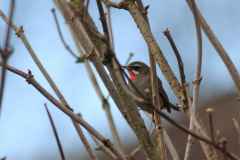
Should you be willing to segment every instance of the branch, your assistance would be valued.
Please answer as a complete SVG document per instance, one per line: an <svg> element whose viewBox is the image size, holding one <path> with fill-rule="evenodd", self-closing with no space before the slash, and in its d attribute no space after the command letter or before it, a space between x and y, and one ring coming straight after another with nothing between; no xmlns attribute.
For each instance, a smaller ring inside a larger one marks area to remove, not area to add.
<svg viewBox="0 0 240 160"><path fill-rule="evenodd" d="M174 74L171 69L162 52L155 39L147 24L143 22L145 22L140 12L137 8L133 0L127 0L129 1L125 1L125 2L127 6L128 10L136 23L139 29L149 48L151 53L162 71L163 74L170 85L170 86L181 103L182 104L184 104L184 97L183 90L175 75ZM202 126L204 127L204 126L200 117L198 117L198 119ZM206 149L208 149L203 145L205 144L200 142L203 148ZM187 111L188 116L190 117L190 113L191 112Z"/></svg>
<svg viewBox="0 0 240 160"><path fill-rule="evenodd" d="M174 146L173 145L173 144L166 130L167 129L163 130L163 134L164 142L166 143L166 147L167 146L170 153L173 159L174 160L180 160L179 156ZM152 115L145 111L144 111L147 116L152 120Z"/></svg>
<svg viewBox="0 0 240 160"><path fill-rule="evenodd" d="M107 52L106 57L108 57L108 61L104 63L107 67L110 73L110 75L119 93L120 98L124 105L124 108L128 117L130 121L130 125L132 129L135 133L137 137L139 142L142 146L146 156L151 159L158 159L160 158L155 147L153 142L151 139L142 119L136 106L130 97L127 97L126 94L122 88L120 84L119 80L115 74L116 74L115 68L114 66L118 65L118 69L121 66L115 56L115 54L110 45L110 39L109 35L107 35L106 48ZM102 23L104 33L106 34L108 31L108 27L106 21L106 20L102 7L101 1L97 0L97 3L100 15L100 19ZM120 77L123 78L123 76L120 72ZM110 57L114 57L111 60Z"/></svg>
<svg viewBox="0 0 240 160"><path fill-rule="evenodd" d="M117 160L116 156L107 148L103 146L105 145L103 145L98 141L99 140L95 138L97 137L95 137L89 132L90 135L94 141L98 146L99 147L94 150L101 150L110 157L115 160Z"/></svg>
<svg viewBox="0 0 240 160"><path fill-rule="evenodd" d="M57 107L67 115L75 121L81 125L88 131L92 134L106 147L110 149L116 156L117 157L122 160L125 160L125 158L112 144L109 139L107 139L104 137L97 131L85 121L62 104L58 101L50 94L35 80L31 74L31 72L28 73L30 74L27 74L19 70L8 65L5 67L10 71L17 74L22 77L27 79L26 80L26 81L33 86L44 96ZM0 66L2 66L2 61L0 61Z"/></svg>
<svg viewBox="0 0 240 160"><path fill-rule="evenodd" d="M179 69L181 80L183 91L183 92L185 99L183 100L184 104L183 107L186 107L184 108L185 112L187 108L188 110L187 106L186 101L187 103L186 93L184 85L186 82L185 76L186 78L184 71L184 67L183 67L184 65L182 61L181 57L175 44L169 31L168 28L164 31L163 32L165 36L166 36L170 43L176 56L178 63Z"/></svg>
<svg viewBox="0 0 240 160"><path fill-rule="evenodd" d="M240 76L235 66L225 50L222 45L217 38L206 21L201 13L197 7L196 6L198 17L199 15L199 20L202 28L208 38L223 61L231 76L237 89L239 95L240 97ZM187 3L192 12L193 12L191 2L191 0L186 0Z"/></svg>
<svg viewBox="0 0 240 160"><path fill-rule="evenodd" d="M186 93L186 97L188 101L189 108L191 113L190 122L189 129L190 131L194 131L195 130L194 121L195 120L193 115L195 114L193 113L197 112L192 108L192 104L189 92L189 83L185 83L185 91L187 91L189 98L187 98L187 94ZM189 134L188 136L186 148L185 153L184 160L191 160L194 146L194 138L193 136Z"/></svg>
<svg viewBox="0 0 240 160"><path fill-rule="evenodd" d="M100 0L107 6L108 6L119 9L126 9L122 2L119 3L113 2L109 0Z"/></svg>
<svg viewBox="0 0 240 160"><path fill-rule="evenodd" d="M233 118L233 121L235 126L237 130L239 143L240 146L240 130L238 122Z"/></svg>
<svg viewBox="0 0 240 160"><path fill-rule="evenodd" d="M16 33L22 40L29 52L35 62L45 77L56 94L60 100L63 105L71 111L73 111L70 107L65 99L53 81L50 76L42 65L41 63L35 54L33 50L27 40L24 34L23 33L23 27L18 28L12 23L11 23L11 27L16 31L17 31ZM76 125L76 123L73 119L72 121L73 125L74 125L77 132L81 130L79 125ZM0 9L0 14L7 23L11 22L10 21L4 16ZM81 134L79 133L78 133L79 135Z"/></svg>
<svg viewBox="0 0 240 160"><path fill-rule="evenodd" d="M160 109L161 108L159 98L158 84L157 81L158 79L156 70L156 66L154 58L151 54L150 50L149 48L149 53L150 69L151 79L152 93L152 97L153 103L156 107ZM165 155L163 143L163 133L164 127L162 127L161 117L155 111L154 113L155 121L157 133L157 141L159 152L161 156L162 159L165 160ZM149 27L150 30L150 26L147 14L143 14L145 10L145 13L147 13L147 12L143 5L142 0L137 0L136 2L138 6L139 11L141 12L143 17L145 21Z"/></svg>
<svg viewBox="0 0 240 160"><path fill-rule="evenodd" d="M92 53L94 51L98 51L94 49L92 44L94 43L90 42L89 43L89 39L88 36L87 36L85 31L81 28L82 26L80 22L76 19L74 19L72 23L70 22L71 27L73 28L76 35L79 41L83 47L87 54L88 53ZM65 13L67 19L69 20L67 21L71 21L71 15L69 11L63 4L62 0L58 0L60 6L64 12L64 15ZM221 147L219 146L215 146L220 150L221 150ZM196 136L197 138L198 136L194 133L190 133ZM210 143L206 138L205 141L206 142L208 141ZM99 55L99 53L97 52L95 53ZM102 46L98 44L98 46L99 46L101 47ZM100 62L98 58L98 63ZM200 136L199 138L202 140ZM95 54L94 56L96 56ZM231 154L230 155L231 157Z"/></svg>
<svg viewBox="0 0 240 160"><path fill-rule="evenodd" d="M202 77L200 77L201 73L202 59L202 38L200 25L198 16L197 11L196 5L194 0L191 0L193 10L193 14L195 22L196 29L197 35L198 50L197 59L197 64L196 68L195 79L193 82L193 98L191 116L193 117L193 121L196 127L196 130L200 130L201 134L202 135L207 134L201 128L201 127L198 122L197 117L197 108L199 92L200 84ZM215 154L211 154L208 148L212 147L210 146L208 147L203 147L203 149L207 158L210 159L210 157L213 157L218 158L217 152L213 150L213 153Z"/></svg>
<svg viewBox="0 0 240 160"><path fill-rule="evenodd" d="M134 156L139 152L142 147L141 144L139 145L134 149L132 151L129 155L128 157L127 155L127 159L130 160L134 159ZM156 129L153 129L150 134L150 136L152 136L155 130Z"/></svg>
<svg viewBox="0 0 240 160"><path fill-rule="evenodd" d="M78 57L70 48L66 43L62 35L59 25L55 12L55 9L52 9L52 12L54 16L55 24L56 22L58 32L63 43L66 48L71 54L73 56L76 58L78 58Z"/></svg>
<svg viewBox="0 0 240 160"><path fill-rule="evenodd" d="M3 94L4 86L6 71L6 67L7 61L9 57L13 51L13 48L11 48L11 50L9 50L9 46L8 42L9 44L10 34L10 28L11 24L10 22L7 27L7 29L5 41L5 45L3 49L0 46L0 54L2 58L3 62L1 78L0 93L0 115L1 113L1 107ZM12 0L11 3L10 9L10 13L9 18L10 16L10 21L11 23L13 15L15 0Z"/></svg>
<svg viewBox="0 0 240 160"><path fill-rule="evenodd" d="M89 64L89 63L88 59L84 58L83 60L88 74L91 81L102 103L104 109L107 116L107 117L110 127L111 133L112 131L113 138L117 148L123 153L123 148L114 123L110 109L109 103L107 101L102 93L97 81L97 80ZM70 25L68 25L74 41L76 46L78 50L81 55L81 57L86 56L82 50L76 37ZM86 6L85 13L85 19L88 15L88 1ZM59 9L61 12L63 14L61 9L59 7ZM58 4L57 5L58 7Z"/></svg>
<svg viewBox="0 0 240 160"><path fill-rule="evenodd" d="M18 33L17 33L20 37L24 43L26 47L29 51L29 52L37 65L38 65L39 69L40 69L51 86L63 104L64 105L71 110L72 110L67 103L63 96L58 89L55 84L52 80L51 78L43 67L35 54L31 48L31 47L27 41L23 33L22 28L21 26L20 30L15 27L18 31ZM79 126L75 124L73 125L75 126L77 131L80 131L81 130ZM119 144L118 141L117 143Z"/></svg>
<svg viewBox="0 0 240 160"><path fill-rule="evenodd" d="M187 128L181 124L180 124L174 120L157 108L151 103L149 102L145 99L139 98L134 99L137 100L135 101L140 100L139 103L146 103L159 114L168 121L186 133L190 134L196 138L204 142L205 142L211 146L212 145L217 149L222 152L223 152L223 148L217 144L213 143L211 139L209 138L201 127L199 123L195 123L195 125L198 125L196 130L201 133L201 136L191 131ZM236 156L229 152L227 152L230 159L236 159ZM118 71L119 69L118 70L115 64L114 69L116 74L119 75ZM127 94L130 96L134 95L131 93L132 94ZM210 147L207 144L208 148ZM123 84L122 82L121 84ZM125 88L124 86L123 88ZM126 93L128 93L127 91Z"/></svg>
<svg viewBox="0 0 240 160"><path fill-rule="evenodd" d="M129 1L125 1L127 8L129 12L133 18L135 22L139 28L140 32L142 35L147 44L150 51L158 65L162 71L162 72L172 89L179 100L183 105L184 96L183 93L182 88L173 72L169 66L169 65L163 54L154 37L148 25L144 19L141 13L135 4L133 0L127 0Z"/></svg>
<svg viewBox="0 0 240 160"><path fill-rule="evenodd" d="M206 112L208 113L209 118L210 132L211 138L213 142L215 142L214 139L214 132L213 125L212 114L214 110L212 108L208 108L207 110L206 108Z"/></svg>
<svg viewBox="0 0 240 160"><path fill-rule="evenodd" d="M49 118L51 125L53 129L54 133L58 146L61 156L61 159L64 160L65 160L65 158L62 148L58 135L54 124L50 113L47 107L46 103L44 104Z"/></svg>
<svg viewBox="0 0 240 160"><path fill-rule="evenodd" d="M83 142L83 144L92 160L98 160L97 156L95 154L91 148L81 128L82 127L76 127L75 125L79 126L80 125L76 122L72 123L74 124L75 128L78 128L78 132L79 136L80 137L82 142ZM78 116L82 118L80 113L77 113Z"/></svg>

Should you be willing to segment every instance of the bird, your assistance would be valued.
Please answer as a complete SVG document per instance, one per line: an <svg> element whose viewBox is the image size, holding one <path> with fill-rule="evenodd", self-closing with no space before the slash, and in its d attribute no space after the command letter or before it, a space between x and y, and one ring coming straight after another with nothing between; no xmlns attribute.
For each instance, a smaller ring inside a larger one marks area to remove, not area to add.
<svg viewBox="0 0 240 160"><path fill-rule="evenodd" d="M147 93L144 91L147 89L151 90L150 91L151 94L152 92L151 77L150 70L149 66L144 63L139 61L136 61L131 63L127 66L121 66L126 69L127 69L129 75L132 82L145 97L147 96ZM161 110L166 109L170 114L171 112L171 108L177 111L180 111L178 107L177 107L173 104L169 102L169 100L168 96L165 91L162 85L162 81L157 77L158 80L157 81L159 96ZM148 112L148 113L152 114L154 113L154 109L152 108L147 104L136 102L137 106L143 110ZM129 88L135 95L139 96L139 94L133 87L130 83L129 81L128 83ZM150 95L151 103L152 101L152 95Z"/></svg>

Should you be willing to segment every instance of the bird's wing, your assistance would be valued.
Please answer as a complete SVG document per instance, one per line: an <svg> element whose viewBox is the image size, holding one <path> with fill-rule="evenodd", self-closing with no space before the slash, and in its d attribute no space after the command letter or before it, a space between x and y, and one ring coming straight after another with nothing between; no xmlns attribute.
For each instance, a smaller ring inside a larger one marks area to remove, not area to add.
<svg viewBox="0 0 240 160"><path fill-rule="evenodd" d="M169 99L162 85L162 83L160 79L158 77L158 89L160 96L159 98L163 98L162 99L164 103L165 104L160 104L161 106L161 108L166 108L169 113L171 113L171 107L169 101Z"/></svg>

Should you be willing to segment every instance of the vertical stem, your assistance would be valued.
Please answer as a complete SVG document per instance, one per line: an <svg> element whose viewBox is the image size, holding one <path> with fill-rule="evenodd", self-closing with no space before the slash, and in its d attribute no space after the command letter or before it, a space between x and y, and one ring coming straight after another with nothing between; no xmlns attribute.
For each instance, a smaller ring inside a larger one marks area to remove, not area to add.
<svg viewBox="0 0 240 160"><path fill-rule="evenodd" d="M157 79L158 78L157 76L155 60L150 51L149 49L150 72L151 76L152 96L153 103L157 108L161 109L159 99L159 95ZM162 160L165 160L164 144L163 139L163 132L164 128L162 125L161 118L159 114L154 111L155 122L156 126L157 134L157 140L159 152L161 156ZM139 11L142 13L144 19L150 28L150 26L148 18L147 13L144 13L143 15L143 11L147 12L144 8L142 1L143 0L138 0L136 1L137 3Z"/></svg>

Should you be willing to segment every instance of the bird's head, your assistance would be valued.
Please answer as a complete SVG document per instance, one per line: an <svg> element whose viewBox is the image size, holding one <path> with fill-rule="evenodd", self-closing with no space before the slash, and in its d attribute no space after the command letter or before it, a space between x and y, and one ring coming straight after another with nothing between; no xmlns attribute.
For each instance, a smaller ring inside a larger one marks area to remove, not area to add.
<svg viewBox="0 0 240 160"><path fill-rule="evenodd" d="M126 69L127 69L130 76L131 81L132 80L135 80L140 77L147 76L145 75L150 74L150 68L144 63L137 61L131 63L127 66L121 66Z"/></svg>

